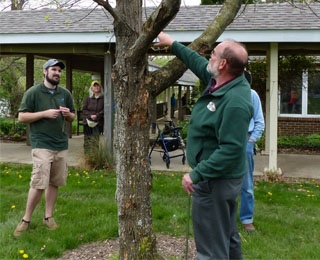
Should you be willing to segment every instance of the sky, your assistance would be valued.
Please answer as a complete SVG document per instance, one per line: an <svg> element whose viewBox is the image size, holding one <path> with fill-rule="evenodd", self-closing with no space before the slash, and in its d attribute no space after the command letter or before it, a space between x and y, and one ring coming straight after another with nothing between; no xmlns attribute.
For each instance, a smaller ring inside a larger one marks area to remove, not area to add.
<svg viewBox="0 0 320 260"><path fill-rule="evenodd" d="M40 3L39 0L30 0L30 3L32 3L24 8L27 9L31 7L38 7L42 5L44 6L42 7L47 7L45 4L53 0L42 0ZM201 1L202 0L181 0L181 6L191 6L200 5ZM11 1L9 0L0 0L0 11L6 10L7 11L11 10L8 7ZM79 6L91 8L95 6L97 4L90 0L81 0L81 3L83 3ZM142 1L147 3L145 4L150 7L154 6L158 6L158 4L162 1L160 0L144 0ZM115 0L110 0L110 3L115 2Z"/></svg>

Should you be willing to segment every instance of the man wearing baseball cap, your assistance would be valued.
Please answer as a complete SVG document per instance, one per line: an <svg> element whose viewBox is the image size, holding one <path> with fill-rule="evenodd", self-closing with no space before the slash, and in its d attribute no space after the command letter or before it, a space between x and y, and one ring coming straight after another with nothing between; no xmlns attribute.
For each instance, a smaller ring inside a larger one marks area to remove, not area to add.
<svg viewBox="0 0 320 260"><path fill-rule="evenodd" d="M33 168L31 178L25 213L22 219L14 231L14 236L18 237L28 229L32 215L45 190L46 192L45 196L46 202L43 223L47 228L52 230L57 228L57 224L53 218L54 207L58 193L58 187L66 185L67 173L67 164L66 160L68 149L68 135L66 127L66 122L72 122L75 117L75 110L72 96L68 90L62 87L58 86L62 71L65 67L64 63L55 59L49 59L43 66L44 82L28 89L24 95L19 110L18 120L23 123L28 123L30 126L30 140L32 151Z"/></svg>
<svg viewBox="0 0 320 260"><path fill-rule="evenodd" d="M49 60L43 65L43 69L45 70L49 68L49 67L58 66L62 69L66 68L65 67L64 63L55 59L51 59Z"/></svg>

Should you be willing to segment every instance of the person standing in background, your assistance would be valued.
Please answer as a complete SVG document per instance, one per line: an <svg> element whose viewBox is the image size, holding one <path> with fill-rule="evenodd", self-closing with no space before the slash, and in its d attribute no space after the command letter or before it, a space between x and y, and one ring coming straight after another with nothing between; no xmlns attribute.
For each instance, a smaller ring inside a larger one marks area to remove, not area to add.
<svg viewBox="0 0 320 260"><path fill-rule="evenodd" d="M82 108L83 117L84 131L84 148L86 152L89 147L92 141L95 142L104 131L104 95L102 87L98 81L93 81L89 89L89 96L85 99L84 104Z"/></svg>
<svg viewBox="0 0 320 260"><path fill-rule="evenodd" d="M75 117L75 110L73 100L70 92L66 89L58 86L62 71L65 67L64 63L55 59L50 59L43 65L44 81L43 83L32 87L27 90L24 95L20 105L18 118L19 122L30 124L30 140L32 151L33 168L32 172L25 213L21 221L16 228L13 236L18 237L28 229L31 219L33 213L42 196L43 192L46 191L45 197L46 201L45 210L45 215L42 223L52 230L58 227L53 217L53 210L58 194L58 187L66 185L67 175L67 164L68 140L69 136L66 127L66 122L72 122Z"/></svg>
<svg viewBox="0 0 320 260"><path fill-rule="evenodd" d="M250 122L248 130L248 139L246 151L248 166L248 171L244 178L241 190L240 218L240 220L244 227L246 231L251 232L255 231L255 228L253 224L254 204L254 175L253 177L254 168L255 142L260 139L264 130L265 125L261 103L260 97L255 90L251 89L251 93L252 101L254 108L254 114ZM251 85L251 81L249 80L249 81Z"/></svg>
<svg viewBox="0 0 320 260"><path fill-rule="evenodd" d="M174 92L171 97L171 101L170 99L171 103L171 118L175 118L174 115L176 105L176 101L175 94Z"/></svg>
<svg viewBox="0 0 320 260"><path fill-rule="evenodd" d="M291 113L296 113L298 112L297 107L298 95L296 91L294 90L292 90L290 94L290 99L288 103L288 112Z"/></svg>

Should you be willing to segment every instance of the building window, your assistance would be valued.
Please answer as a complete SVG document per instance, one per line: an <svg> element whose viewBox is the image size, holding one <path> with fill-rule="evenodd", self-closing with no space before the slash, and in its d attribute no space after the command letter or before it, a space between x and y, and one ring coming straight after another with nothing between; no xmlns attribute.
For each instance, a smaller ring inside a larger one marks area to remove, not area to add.
<svg viewBox="0 0 320 260"><path fill-rule="evenodd" d="M307 113L310 115L319 115L320 117L320 71L316 71L315 73L310 73L308 76L308 96L307 109Z"/></svg>
<svg viewBox="0 0 320 260"><path fill-rule="evenodd" d="M311 73L306 72L302 73L302 77L293 82L290 87L283 87L279 86L279 101L280 106L279 108L281 116L296 117L320 117L320 71L316 71Z"/></svg>

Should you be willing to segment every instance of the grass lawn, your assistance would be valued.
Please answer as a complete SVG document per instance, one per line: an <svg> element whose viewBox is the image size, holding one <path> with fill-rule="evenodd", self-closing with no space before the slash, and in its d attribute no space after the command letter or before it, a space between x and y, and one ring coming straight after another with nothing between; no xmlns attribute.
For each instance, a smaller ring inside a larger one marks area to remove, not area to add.
<svg viewBox="0 0 320 260"><path fill-rule="evenodd" d="M54 215L56 221L60 226L57 230L49 231L41 224L44 212L44 198L36 209L33 216L30 230L17 239L12 234L16 226L23 216L30 179L31 165L25 165L0 163L0 219L1 223L0 246L0 259L54 259L62 255L65 250L78 247L82 244L97 241L116 238L118 234L117 219L117 208L115 202L116 176L114 172L98 171L88 171L69 168L68 186L60 188ZM241 235L244 259L320 259L320 186L318 181L311 179L309 183L278 183L256 182L255 193L256 200L255 219L256 232L249 234L239 224L239 230ZM185 236L187 215L187 196L181 187L182 174L176 173L162 173L158 172L153 174L153 187L151 192L154 232L160 232L179 237ZM192 237L192 228L190 230Z"/></svg>

